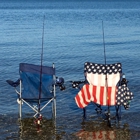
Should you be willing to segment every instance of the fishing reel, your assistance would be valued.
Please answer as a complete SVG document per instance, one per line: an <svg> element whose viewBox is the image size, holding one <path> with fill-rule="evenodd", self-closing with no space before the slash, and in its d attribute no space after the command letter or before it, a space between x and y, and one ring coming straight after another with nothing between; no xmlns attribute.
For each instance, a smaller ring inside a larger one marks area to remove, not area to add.
<svg viewBox="0 0 140 140"><path fill-rule="evenodd" d="M61 78L56 77L56 85L58 85L61 91L65 90L66 89L64 83L64 78L60 77Z"/></svg>
<svg viewBox="0 0 140 140"><path fill-rule="evenodd" d="M121 85L126 85L127 86L128 81L126 80L125 75L124 73L122 76Z"/></svg>
<svg viewBox="0 0 140 140"><path fill-rule="evenodd" d="M43 118L41 114L40 113L36 119L35 119L34 123L38 125L41 125L41 122Z"/></svg>

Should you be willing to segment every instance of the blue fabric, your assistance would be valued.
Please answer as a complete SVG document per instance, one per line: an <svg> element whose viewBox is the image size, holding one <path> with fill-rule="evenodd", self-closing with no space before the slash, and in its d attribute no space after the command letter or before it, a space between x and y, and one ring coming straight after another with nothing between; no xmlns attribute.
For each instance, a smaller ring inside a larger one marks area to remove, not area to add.
<svg viewBox="0 0 140 140"><path fill-rule="evenodd" d="M46 74L46 72L45 70L49 67L44 67L42 72L44 73L40 74L40 71L39 71L41 67L36 65L24 64L24 66L20 64L20 66L23 66L21 67L20 68L20 77L22 81L22 88L23 86L22 93L22 98L25 99L35 101L39 100L39 96L40 94L40 99L48 98L52 98L53 97L53 93L51 93L52 89L53 80L53 76L52 73L55 73L53 72L50 73L52 74ZM42 76L42 80L41 95L40 93L40 75ZM50 71L50 66L49 69ZM31 65L31 69L30 67Z"/></svg>
<svg viewBox="0 0 140 140"><path fill-rule="evenodd" d="M39 73L39 75L42 67L42 72L44 74L55 75L55 68L47 66L43 66L41 67L40 65L29 64L25 63L20 63L19 70L20 71L28 72L35 73Z"/></svg>

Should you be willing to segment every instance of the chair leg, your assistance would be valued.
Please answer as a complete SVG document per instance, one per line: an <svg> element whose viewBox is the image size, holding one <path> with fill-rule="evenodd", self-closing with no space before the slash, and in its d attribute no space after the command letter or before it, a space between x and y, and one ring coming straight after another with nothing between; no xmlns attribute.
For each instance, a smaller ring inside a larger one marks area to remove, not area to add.
<svg viewBox="0 0 140 140"><path fill-rule="evenodd" d="M54 115L56 119L56 97L54 100Z"/></svg>
<svg viewBox="0 0 140 140"><path fill-rule="evenodd" d="M54 101L51 102L52 106L52 118L54 118Z"/></svg>
<svg viewBox="0 0 140 140"><path fill-rule="evenodd" d="M20 92L18 96L19 96L19 116L21 119L22 115L22 101L21 97L22 91L22 83L20 79Z"/></svg>
<svg viewBox="0 0 140 140"><path fill-rule="evenodd" d="M108 126L111 127L111 121L110 110L108 112Z"/></svg>
<svg viewBox="0 0 140 140"><path fill-rule="evenodd" d="M83 108L83 119L86 119L86 108Z"/></svg>
<svg viewBox="0 0 140 140"><path fill-rule="evenodd" d="M103 115L104 115L104 120L108 121L107 122L107 124L110 128L111 126L111 118L110 109L108 105L108 108Z"/></svg>
<svg viewBox="0 0 140 140"><path fill-rule="evenodd" d="M20 99L19 108L19 116L21 119L22 115L22 104Z"/></svg>
<svg viewBox="0 0 140 140"><path fill-rule="evenodd" d="M56 100L55 98L52 102L52 117L55 118L56 118Z"/></svg>
<svg viewBox="0 0 140 140"><path fill-rule="evenodd" d="M116 115L118 122L121 120L121 106L115 106L116 110Z"/></svg>

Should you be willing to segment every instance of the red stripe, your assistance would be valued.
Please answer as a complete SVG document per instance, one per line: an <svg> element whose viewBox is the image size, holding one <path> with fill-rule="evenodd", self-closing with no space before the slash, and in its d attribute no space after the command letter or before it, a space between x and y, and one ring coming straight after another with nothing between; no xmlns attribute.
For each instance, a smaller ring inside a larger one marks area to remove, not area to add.
<svg viewBox="0 0 140 140"><path fill-rule="evenodd" d="M96 132L93 132L93 139L96 139Z"/></svg>
<svg viewBox="0 0 140 140"><path fill-rule="evenodd" d="M98 137L99 139L103 139L103 136L102 131L99 131L99 136Z"/></svg>
<svg viewBox="0 0 140 140"><path fill-rule="evenodd" d="M81 91L76 95L75 100L77 101L77 105L78 105L78 107L83 108L85 107L85 104L88 105L90 103L87 101L85 94L87 94L87 98L90 100L91 97L90 98L89 85L87 84L83 86L83 88L81 89ZM83 99L83 103L82 104L80 99L80 95L81 95L82 98ZM84 90L84 87L85 87L85 90ZM79 94L81 94L79 95ZM83 104L83 103L85 103ZM86 90L86 91L85 90Z"/></svg>
<svg viewBox="0 0 140 140"><path fill-rule="evenodd" d="M91 100L91 95L93 98L93 102L97 103L97 94L100 94L99 99L99 104L101 105L109 105L107 106L115 105L116 103L116 96L117 88L116 86L115 93L113 93L114 91L112 93L112 87L108 87L107 90L106 97L105 95L104 88L107 88L105 87L100 87L100 91L99 92L101 93L97 93L97 86L86 84L85 84L81 90L76 96L75 99L77 102L78 107L80 108L84 108L86 104L87 106ZM113 96L112 100L114 101L111 104L111 96ZM106 104L104 102L104 98L108 99L105 101L107 101ZM80 97L81 97L83 101L81 103ZM91 90L91 94L90 92Z"/></svg>
<svg viewBox="0 0 140 140"><path fill-rule="evenodd" d="M104 87L100 87L100 105L103 105L104 91Z"/></svg>
<svg viewBox="0 0 140 140"><path fill-rule="evenodd" d="M85 87L86 87L86 91L88 99L89 101L91 98L89 90L89 84L86 84Z"/></svg>
<svg viewBox="0 0 140 140"><path fill-rule="evenodd" d="M109 105L110 107L111 103L111 92L112 88L110 87L108 87L107 94L107 105Z"/></svg>
<svg viewBox="0 0 140 140"><path fill-rule="evenodd" d="M77 94L75 98L75 99L77 102L77 104L79 108L83 108L83 105L81 104L79 95Z"/></svg>
<svg viewBox="0 0 140 140"><path fill-rule="evenodd" d="M84 104L88 105L89 102L87 102L85 94L87 94L87 92L84 92L84 86L81 90L82 94L81 95L83 99Z"/></svg>

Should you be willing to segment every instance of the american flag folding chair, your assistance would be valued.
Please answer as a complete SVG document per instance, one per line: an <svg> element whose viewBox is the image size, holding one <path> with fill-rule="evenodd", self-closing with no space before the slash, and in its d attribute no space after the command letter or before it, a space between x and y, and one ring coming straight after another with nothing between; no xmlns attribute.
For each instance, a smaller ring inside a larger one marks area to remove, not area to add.
<svg viewBox="0 0 140 140"><path fill-rule="evenodd" d="M60 86L60 88L63 84L64 81L61 77L61 81L60 82L58 77L57 79L55 75L55 70L54 63L51 67L49 66L43 66L25 63L20 63L19 67L19 71L20 79L19 78L16 82L10 81L12 80L7 80L8 84L9 84L16 89L15 90L18 96L18 98L17 100L19 104L19 116L21 119L22 115L22 107L24 103L36 113L32 116L38 119L38 121L40 121L42 117L42 112L50 103L52 107L52 114L55 119L56 115L56 85ZM19 89L16 88L20 87L19 88Z"/></svg>
<svg viewBox="0 0 140 140"><path fill-rule="evenodd" d="M120 119L119 112L118 114L120 106L123 105L127 110L129 107L129 103L133 98L133 94L129 89L127 86L127 82L124 76L122 73L122 67L121 63L109 64L100 64L88 62L86 62L84 66L84 71L85 79L83 87L82 87L78 93L75 98L76 103L78 107L83 109L84 111L84 117L86 116L85 111L85 107L91 102L95 103L97 107L96 110L97 111L101 112L102 111L101 107L104 106L108 107L108 111L106 114L107 119L109 122L110 124L110 111L109 107L111 106L115 106L116 108L116 115L118 119ZM80 81L76 82L77 81L73 82L73 87L79 87Z"/></svg>

